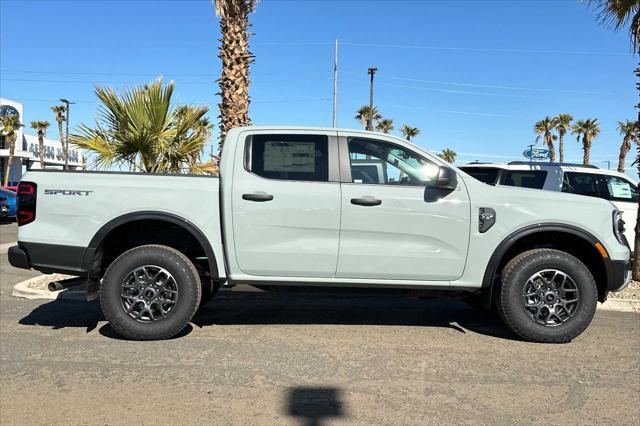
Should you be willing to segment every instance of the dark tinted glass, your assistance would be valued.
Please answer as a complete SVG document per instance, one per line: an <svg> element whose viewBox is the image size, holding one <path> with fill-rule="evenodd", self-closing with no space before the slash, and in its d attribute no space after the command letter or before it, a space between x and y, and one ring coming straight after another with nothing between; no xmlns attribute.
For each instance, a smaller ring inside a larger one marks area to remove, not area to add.
<svg viewBox="0 0 640 426"><path fill-rule="evenodd" d="M595 174L572 172L564 172L562 192L572 193L576 194L597 197L601 197L598 188L598 178Z"/></svg>
<svg viewBox="0 0 640 426"><path fill-rule="evenodd" d="M546 180L547 172L539 170L504 170L501 184L505 186L512 186L536 189L542 189Z"/></svg>
<svg viewBox="0 0 640 426"><path fill-rule="evenodd" d="M461 169L471 176L480 181L487 184L494 185L496 184L499 171L499 168L488 168L470 167L466 168L461 166Z"/></svg>
<svg viewBox="0 0 640 426"><path fill-rule="evenodd" d="M253 135L247 145L246 168L254 174L271 179L328 182L328 137L321 135L282 135L271 134L267 135Z"/></svg>

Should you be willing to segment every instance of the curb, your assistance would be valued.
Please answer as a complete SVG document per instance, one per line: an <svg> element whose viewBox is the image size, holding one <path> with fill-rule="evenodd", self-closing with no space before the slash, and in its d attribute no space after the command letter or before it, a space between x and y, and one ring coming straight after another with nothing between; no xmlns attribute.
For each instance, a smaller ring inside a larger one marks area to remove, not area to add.
<svg viewBox="0 0 640 426"><path fill-rule="evenodd" d="M599 303L596 309L603 310L615 311L624 312L640 312L640 299L613 299L609 298L605 303Z"/></svg>
<svg viewBox="0 0 640 426"><path fill-rule="evenodd" d="M13 288L11 296L33 300L35 299L58 300L66 300L85 301L85 292L76 290L63 290L51 292L47 289L35 289L28 286L35 282L41 281L45 275L41 275L18 283Z"/></svg>

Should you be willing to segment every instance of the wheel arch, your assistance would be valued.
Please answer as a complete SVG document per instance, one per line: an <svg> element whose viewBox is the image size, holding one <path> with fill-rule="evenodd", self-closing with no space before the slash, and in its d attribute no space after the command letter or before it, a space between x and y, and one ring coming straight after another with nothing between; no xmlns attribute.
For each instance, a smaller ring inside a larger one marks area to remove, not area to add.
<svg viewBox="0 0 640 426"><path fill-rule="evenodd" d="M598 294L600 302L606 300L608 289L607 284L612 272L610 263L608 258L603 258L596 247L598 243L602 244L593 234L576 226L558 223L530 225L515 231L505 238L495 249L486 267L482 282L483 295L482 300L485 307L490 307L493 302L492 294L503 266L516 255L526 250L543 247L558 248L558 246L583 261L594 276L598 287ZM563 237L563 241L553 241L559 237Z"/></svg>
<svg viewBox="0 0 640 426"><path fill-rule="evenodd" d="M174 225L187 232L199 244L207 258L207 262L210 274L213 279L219 279L219 272L215 253L209 241L202 231L194 224L188 220L180 216L171 213L158 211L142 211L125 214L117 217L104 224L94 235L85 251L82 262L84 269L90 271L96 267L96 261L101 262L101 252L105 243L113 232L125 226L136 222L151 221L163 222L169 224Z"/></svg>

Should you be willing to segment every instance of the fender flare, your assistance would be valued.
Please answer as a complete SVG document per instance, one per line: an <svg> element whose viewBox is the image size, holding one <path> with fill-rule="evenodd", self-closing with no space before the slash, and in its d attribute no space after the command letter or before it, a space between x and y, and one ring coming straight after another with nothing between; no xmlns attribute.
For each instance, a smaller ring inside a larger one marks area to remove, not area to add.
<svg viewBox="0 0 640 426"><path fill-rule="evenodd" d="M109 221L98 230L91 240L84 254L82 264L86 270L90 270L93 264L94 258L100 249L107 235L116 228L124 224L140 220L158 220L168 222L181 227L191 234L198 242L202 247L207 257L210 273L212 279L219 279L219 273L215 254L208 240L202 231L193 223L177 215L171 213L155 211L139 211L141 212L128 213L115 218Z"/></svg>
<svg viewBox="0 0 640 426"><path fill-rule="evenodd" d="M593 246L600 242L594 235L585 230L573 225L558 223L541 223L527 226L516 231L507 236L496 248L491 256L484 273L481 289L483 290L482 302L485 307L489 307L492 303L492 296L495 279L498 269L503 257L512 246L523 237L543 232L560 232L574 235L588 242ZM608 258L603 260L606 276L610 278L611 269L611 265Z"/></svg>

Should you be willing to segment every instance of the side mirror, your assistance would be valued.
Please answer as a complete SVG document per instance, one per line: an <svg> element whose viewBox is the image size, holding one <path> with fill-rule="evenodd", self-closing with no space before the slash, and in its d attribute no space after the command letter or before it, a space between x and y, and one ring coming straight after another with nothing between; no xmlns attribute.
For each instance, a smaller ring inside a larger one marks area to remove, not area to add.
<svg viewBox="0 0 640 426"><path fill-rule="evenodd" d="M437 178L433 184L428 186L428 188L432 188L452 191L457 188L457 176L456 172L452 169L448 167L444 166L440 166L438 172Z"/></svg>

